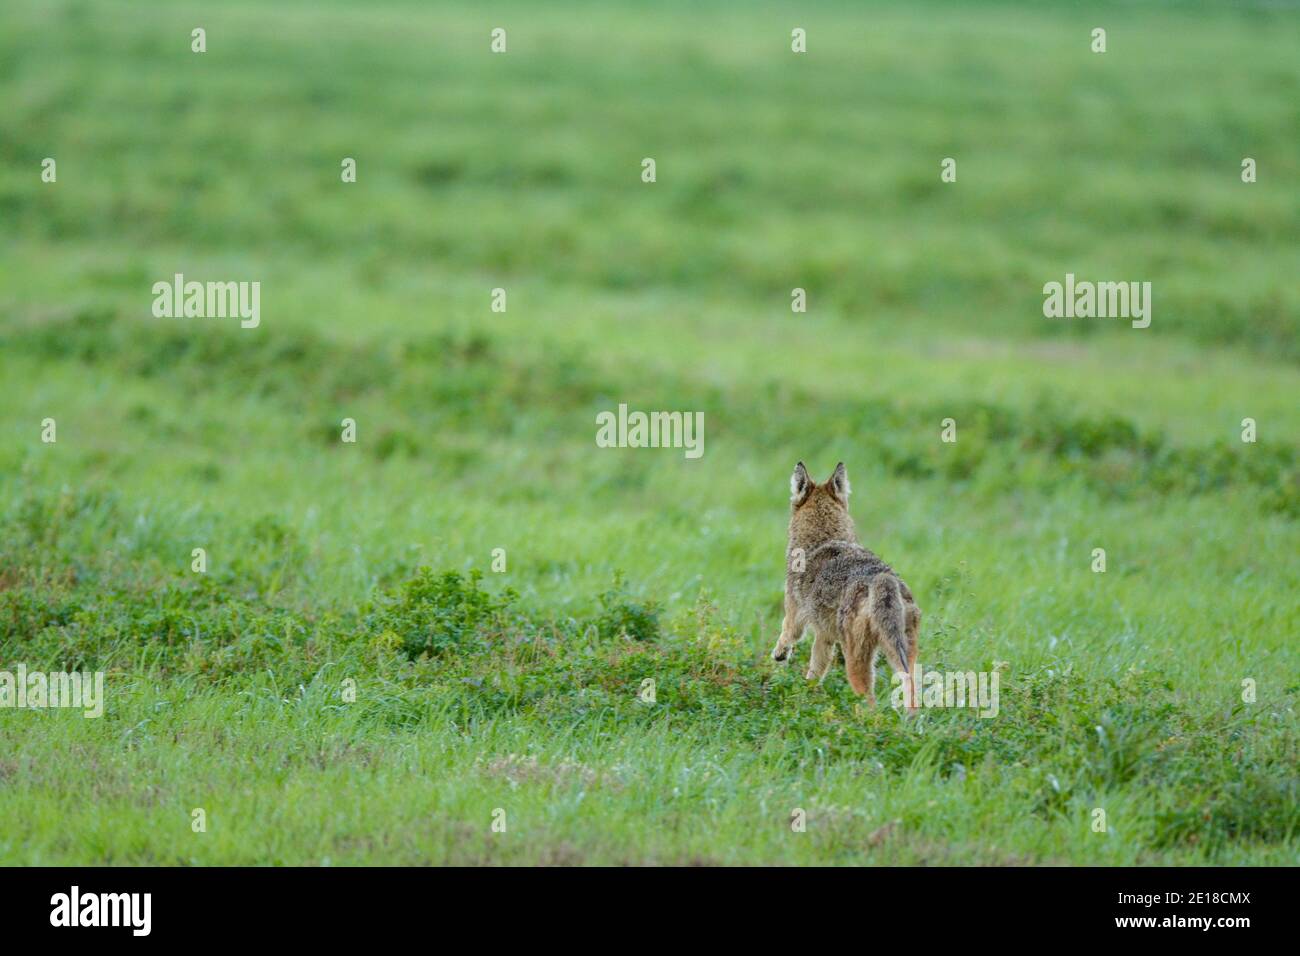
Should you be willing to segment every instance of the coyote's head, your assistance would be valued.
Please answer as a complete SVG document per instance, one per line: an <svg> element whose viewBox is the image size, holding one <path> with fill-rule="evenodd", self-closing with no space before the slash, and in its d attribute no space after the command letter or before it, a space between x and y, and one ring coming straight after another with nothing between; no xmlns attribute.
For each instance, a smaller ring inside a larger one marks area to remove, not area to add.
<svg viewBox="0 0 1300 956"><path fill-rule="evenodd" d="M802 548L806 552L828 541L837 540L856 541L856 531L848 510L849 483L844 463L839 463L831 477L824 483L819 485L811 479L804 463L799 461L791 477L791 517L789 527L789 548Z"/></svg>

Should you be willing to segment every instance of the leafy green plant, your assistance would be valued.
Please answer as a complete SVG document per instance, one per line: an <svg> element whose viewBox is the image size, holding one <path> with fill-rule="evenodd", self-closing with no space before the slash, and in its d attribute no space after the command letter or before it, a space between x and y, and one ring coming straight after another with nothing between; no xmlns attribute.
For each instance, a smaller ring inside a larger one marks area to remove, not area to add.
<svg viewBox="0 0 1300 956"><path fill-rule="evenodd" d="M395 589L379 597L364 616L364 626L372 636L394 636L404 654L413 659L425 654L435 655L488 639L499 630L516 595L511 589L494 596L481 588L482 573L476 569L464 575L456 571L434 572L425 566Z"/></svg>
<svg viewBox="0 0 1300 956"><path fill-rule="evenodd" d="M611 587L599 595L601 610L597 616L595 622L600 637L605 640L621 637L627 637L638 641L649 642L658 639L660 632L660 607L655 601L638 600L629 594L622 573L617 573Z"/></svg>

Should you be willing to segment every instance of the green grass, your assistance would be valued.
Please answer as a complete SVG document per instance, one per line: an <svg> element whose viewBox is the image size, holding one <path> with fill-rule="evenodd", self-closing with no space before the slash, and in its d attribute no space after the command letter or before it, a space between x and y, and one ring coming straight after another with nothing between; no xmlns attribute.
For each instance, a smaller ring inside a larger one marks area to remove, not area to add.
<svg viewBox="0 0 1300 956"><path fill-rule="evenodd" d="M1297 863L1300 846L1300 654L1299 292L1295 252L1300 20L1269 6L868 5L585 4L533 5L42 3L13 0L0 18L0 668L106 670L106 714L0 709L0 863ZM765 658L779 628L788 473L801 457L820 479L845 460L862 538L904 574L924 611L921 661L932 670L1000 671L1000 713L866 711L838 669L820 686ZM1043 319L1041 287L1065 274L1154 283L1153 325ZM152 318L150 286L173 275L262 282L262 323ZM618 405L705 412L705 454L595 447L595 415ZM509 54L487 52L492 27L509 29ZM788 52L794 25L808 29L809 55ZM1108 28L1109 53L1089 53L1089 30ZM341 157L358 158L358 183L339 182ZM189 53L189 30L207 28L208 53ZM939 182L942 157L958 158L958 183ZM792 287L808 289L809 313L790 313ZM1259 182L1240 182L1242 156L1258 159ZM640 183L642 157L657 158L658 183ZM40 183L43 157L58 159L58 183ZM358 421L356 445L338 441L343 417ZM508 289L508 312L488 309L496 286ZM1258 443L1239 440L1244 417L1258 421ZM57 419L58 443L39 441L44 418ZM958 442L939 442L943 419L958 421ZM207 550L207 574L190 572L195 547Z"/></svg>

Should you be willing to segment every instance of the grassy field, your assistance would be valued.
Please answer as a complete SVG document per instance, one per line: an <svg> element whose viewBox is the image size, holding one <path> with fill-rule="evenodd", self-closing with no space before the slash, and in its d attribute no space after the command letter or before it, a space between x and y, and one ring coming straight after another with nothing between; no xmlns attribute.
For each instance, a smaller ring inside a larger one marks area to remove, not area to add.
<svg viewBox="0 0 1300 956"><path fill-rule="evenodd" d="M689 4L149 3L7 0L0 21L0 669L105 671L106 712L0 708L0 863L141 864L565 863L1294 864L1300 859L1300 530L1300 394L1299 13L1287 6L976 4ZM802 458L820 481L845 460L861 537L905 576L925 613L920 660L937 671L999 671L999 715L933 707L912 718L861 706L838 667L821 687L803 681L807 642L789 669L765 658L780 625L789 473ZM1153 282L1153 321L1044 319L1042 286L1065 277ZM596 414L617 407L704 412L706 453L595 446ZM186 278L261 282L261 320L154 318L152 284ZM508 30L508 53L488 51L493 27ZM790 52L794 26L807 29L808 54ZM1095 26L1108 29L1107 53L1089 50ZM807 289L807 313L791 312L792 288ZM1258 161L1258 182L1242 183L1242 158ZM940 182L943 158L957 159L957 182ZM356 158L357 182L341 182L342 158Z"/></svg>

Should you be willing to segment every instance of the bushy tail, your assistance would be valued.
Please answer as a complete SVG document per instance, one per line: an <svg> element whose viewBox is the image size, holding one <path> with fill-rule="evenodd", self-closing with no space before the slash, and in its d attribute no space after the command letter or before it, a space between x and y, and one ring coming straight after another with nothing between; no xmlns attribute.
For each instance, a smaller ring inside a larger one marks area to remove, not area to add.
<svg viewBox="0 0 1300 956"><path fill-rule="evenodd" d="M884 651L893 669L909 678L908 671L908 639L906 631L906 614L898 578L890 572L881 572L859 585L842 609L841 626L846 636L845 643L846 672L851 685L858 694L869 694L873 658L878 648Z"/></svg>
<svg viewBox="0 0 1300 956"><path fill-rule="evenodd" d="M905 611L898 578L891 573L883 572L871 578L867 602L867 612L883 643L883 649L895 670L906 673L908 656Z"/></svg>

